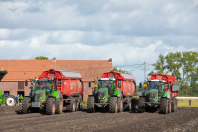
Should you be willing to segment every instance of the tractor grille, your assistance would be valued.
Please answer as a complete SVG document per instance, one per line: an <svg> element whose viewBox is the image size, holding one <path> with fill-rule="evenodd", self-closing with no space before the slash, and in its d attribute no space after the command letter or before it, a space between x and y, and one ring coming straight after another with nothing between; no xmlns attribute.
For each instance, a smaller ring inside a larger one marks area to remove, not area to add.
<svg viewBox="0 0 198 132"><path fill-rule="evenodd" d="M36 91L35 94L34 98L35 96L35 102L38 102L40 97L42 96L43 92L44 91Z"/></svg>
<svg viewBox="0 0 198 132"><path fill-rule="evenodd" d="M151 99L155 99L157 94L157 91L150 91L149 94L149 98Z"/></svg>
<svg viewBox="0 0 198 132"><path fill-rule="evenodd" d="M103 98L106 94L106 90L99 90L98 93L98 97Z"/></svg>

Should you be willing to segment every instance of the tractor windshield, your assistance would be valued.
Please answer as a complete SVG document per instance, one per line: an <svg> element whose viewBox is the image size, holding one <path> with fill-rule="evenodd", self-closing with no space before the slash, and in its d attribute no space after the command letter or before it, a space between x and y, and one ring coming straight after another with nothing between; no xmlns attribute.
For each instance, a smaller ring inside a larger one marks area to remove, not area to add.
<svg viewBox="0 0 198 132"><path fill-rule="evenodd" d="M103 88L108 88L108 91L112 91L112 82L113 84L113 88L116 87L115 82L116 81L104 80L99 80L98 89Z"/></svg>
<svg viewBox="0 0 198 132"><path fill-rule="evenodd" d="M157 81L149 81L148 89L149 91L153 89L157 89L158 90L158 94L162 94L162 88L163 86L161 82Z"/></svg>
<svg viewBox="0 0 198 132"><path fill-rule="evenodd" d="M51 86L50 80L45 80L47 79L43 80L45 79L40 79L36 81L36 90L44 89L45 90L50 90L50 84Z"/></svg>

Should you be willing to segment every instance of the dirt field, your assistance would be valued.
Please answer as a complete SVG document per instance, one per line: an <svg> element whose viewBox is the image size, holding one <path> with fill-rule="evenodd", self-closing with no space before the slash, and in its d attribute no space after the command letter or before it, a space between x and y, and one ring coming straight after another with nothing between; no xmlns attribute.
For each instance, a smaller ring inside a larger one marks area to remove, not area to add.
<svg viewBox="0 0 198 132"><path fill-rule="evenodd" d="M58 131L83 131L87 132L98 131L108 132L113 131L117 132L120 131L158 131L156 132L163 131L179 131L177 132L186 131L194 131L194 132L198 131L198 108L193 108L183 107L179 108L178 112L173 113L164 115L157 112L151 113L146 112L144 113L138 113L135 110L133 113L125 112L115 114L111 113L103 113L99 112L95 113L87 113L85 105L83 111L79 111L74 113L70 113L66 111L62 114L58 115L58 114L50 116L44 114L42 109L40 113L36 113L20 114L21 107L8 107L2 106L0 109L0 131Z"/></svg>

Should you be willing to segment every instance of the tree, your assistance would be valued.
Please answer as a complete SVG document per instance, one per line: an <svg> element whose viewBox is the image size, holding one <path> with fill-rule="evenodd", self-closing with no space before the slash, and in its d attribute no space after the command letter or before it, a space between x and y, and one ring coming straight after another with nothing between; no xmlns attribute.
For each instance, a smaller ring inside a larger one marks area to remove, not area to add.
<svg viewBox="0 0 198 132"><path fill-rule="evenodd" d="M124 70L120 68L119 70L116 66L115 68L114 66L113 71L123 73L127 74L131 74L131 72L129 71Z"/></svg>
<svg viewBox="0 0 198 132"><path fill-rule="evenodd" d="M36 57L35 56L35 60L48 60L48 57L40 56Z"/></svg>

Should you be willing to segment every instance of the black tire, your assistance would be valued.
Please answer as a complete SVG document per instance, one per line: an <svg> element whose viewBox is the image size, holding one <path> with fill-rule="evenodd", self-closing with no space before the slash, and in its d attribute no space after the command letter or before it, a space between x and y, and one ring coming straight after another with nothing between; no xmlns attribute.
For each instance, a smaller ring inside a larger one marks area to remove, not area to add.
<svg viewBox="0 0 198 132"><path fill-rule="evenodd" d="M24 97L23 100L22 104L22 108L21 112L24 114L27 114L30 110L30 102L31 98L29 97Z"/></svg>
<svg viewBox="0 0 198 132"><path fill-rule="evenodd" d="M160 113L165 114L167 114L168 113L169 103L168 99L166 98L161 98L160 101Z"/></svg>
<svg viewBox="0 0 198 132"><path fill-rule="evenodd" d="M132 97L131 100L131 104L132 108L131 109L132 111L135 110L135 98Z"/></svg>
<svg viewBox="0 0 198 132"><path fill-rule="evenodd" d="M92 113L96 111L95 109L95 105L94 104L95 100L94 96L89 96L88 99L87 104L87 108L89 113Z"/></svg>
<svg viewBox="0 0 198 132"><path fill-rule="evenodd" d="M122 112L123 112L123 96L121 95L118 99L119 110L117 111Z"/></svg>
<svg viewBox="0 0 198 132"><path fill-rule="evenodd" d="M55 109L56 107L55 113L60 114L62 113L63 109L63 98L62 93L59 98L56 99L56 104L55 102L56 106Z"/></svg>
<svg viewBox="0 0 198 132"><path fill-rule="evenodd" d="M5 106L15 106L16 105L16 101L15 96L11 95L7 96L5 104L7 105Z"/></svg>
<svg viewBox="0 0 198 132"><path fill-rule="evenodd" d="M117 113L118 111L118 98L116 97L110 97L109 110L109 112L113 113Z"/></svg>
<svg viewBox="0 0 198 132"><path fill-rule="evenodd" d="M67 106L67 110L70 112L75 112L76 110L76 102L74 97L71 97L70 104Z"/></svg>
<svg viewBox="0 0 198 132"><path fill-rule="evenodd" d="M46 103L46 114L50 115L54 115L55 113L55 98L47 98Z"/></svg>
<svg viewBox="0 0 198 132"><path fill-rule="evenodd" d="M80 97L78 97L78 105L77 110L80 111L82 110L82 98Z"/></svg>
<svg viewBox="0 0 198 132"><path fill-rule="evenodd" d="M146 102L146 98L144 97L139 97L138 104L138 111L141 113L145 112L145 107L144 102Z"/></svg>

